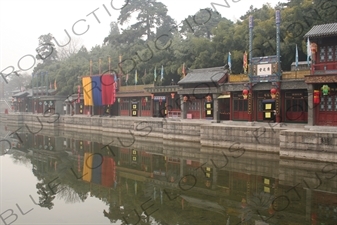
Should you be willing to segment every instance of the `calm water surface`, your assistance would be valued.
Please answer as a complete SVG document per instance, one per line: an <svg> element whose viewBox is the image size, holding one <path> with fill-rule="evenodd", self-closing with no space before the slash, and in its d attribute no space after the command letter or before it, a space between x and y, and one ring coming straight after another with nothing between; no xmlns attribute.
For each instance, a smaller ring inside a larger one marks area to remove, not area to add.
<svg viewBox="0 0 337 225"><path fill-rule="evenodd" d="M192 145L188 147L172 146L166 143L162 145L147 143L122 148L93 141L87 134L78 135L84 139L74 138L62 132L52 135L43 131L35 135L28 132L18 132L19 138L15 135L8 136L9 132L2 126L0 130L1 139L5 137L11 141L13 148L7 152L8 142L0 141L0 224L157 224L187 225L206 224L252 224L256 225L273 224L337 224L337 164L298 161L281 159L276 155L249 152L231 153L226 149L214 150L214 154L210 154L209 150Z"/></svg>

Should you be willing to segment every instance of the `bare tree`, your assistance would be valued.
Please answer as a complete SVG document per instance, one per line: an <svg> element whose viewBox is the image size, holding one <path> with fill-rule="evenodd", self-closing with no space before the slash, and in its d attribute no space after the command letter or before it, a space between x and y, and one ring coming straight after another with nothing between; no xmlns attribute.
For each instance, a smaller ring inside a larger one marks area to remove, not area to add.
<svg viewBox="0 0 337 225"><path fill-rule="evenodd" d="M82 41L80 38L76 38L72 37L71 40L66 46L62 47L57 47L58 56L61 61L66 59L75 54L80 50L83 44L82 45ZM68 38L64 38L66 39L61 43L66 43L68 40Z"/></svg>

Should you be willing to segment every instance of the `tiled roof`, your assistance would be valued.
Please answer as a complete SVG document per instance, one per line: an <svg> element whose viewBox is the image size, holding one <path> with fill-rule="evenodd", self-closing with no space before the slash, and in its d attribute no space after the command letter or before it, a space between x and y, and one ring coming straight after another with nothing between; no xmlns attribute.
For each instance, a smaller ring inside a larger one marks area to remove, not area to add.
<svg viewBox="0 0 337 225"><path fill-rule="evenodd" d="M14 97L20 97L27 96L29 93L26 91L21 91L23 92L19 92L11 96Z"/></svg>
<svg viewBox="0 0 337 225"><path fill-rule="evenodd" d="M186 75L187 76L178 82L179 86L180 84L199 83L208 83L217 82L222 78L228 73L228 70L224 69L224 67L213 67L215 68L195 69L192 70Z"/></svg>
<svg viewBox="0 0 337 225"><path fill-rule="evenodd" d="M337 23L330 23L328 24L316 25L311 28L304 36L304 38L310 37L308 38L316 37L333 36L337 36Z"/></svg>

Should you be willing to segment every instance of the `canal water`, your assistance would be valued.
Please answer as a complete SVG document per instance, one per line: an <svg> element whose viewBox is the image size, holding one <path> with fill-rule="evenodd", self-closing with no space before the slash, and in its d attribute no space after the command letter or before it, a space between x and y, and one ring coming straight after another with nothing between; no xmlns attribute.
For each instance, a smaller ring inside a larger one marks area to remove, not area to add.
<svg viewBox="0 0 337 225"><path fill-rule="evenodd" d="M256 225L275 224L315 224L319 225L337 224L337 165L332 163L297 161L289 159L280 159L277 154L256 153L244 151L233 154L226 149L214 149L214 154L206 153L198 146L188 148L166 143L156 149L155 144L147 143L143 146L117 147L112 142L108 145L83 138L73 138L58 132L57 136L46 134L43 130L37 134L23 131L10 135L13 131L1 126L0 159L0 224L119 224L195 225L200 224L252 224ZM80 135L78 137L87 137L87 134Z"/></svg>

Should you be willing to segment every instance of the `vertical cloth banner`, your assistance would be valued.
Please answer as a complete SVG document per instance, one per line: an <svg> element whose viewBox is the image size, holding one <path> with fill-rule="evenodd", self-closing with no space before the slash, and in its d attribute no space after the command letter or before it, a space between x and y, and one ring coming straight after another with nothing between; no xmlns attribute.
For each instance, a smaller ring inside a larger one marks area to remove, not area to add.
<svg viewBox="0 0 337 225"><path fill-rule="evenodd" d="M296 70L298 67L298 48L296 43L296 49L295 56L295 60Z"/></svg>
<svg viewBox="0 0 337 225"><path fill-rule="evenodd" d="M92 86L93 104L96 106L102 106L102 98L101 77L99 76L92 76L91 78L92 82Z"/></svg>
<svg viewBox="0 0 337 225"><path fill-rule="evenodd" d="M115 94L116 92L115 90L116 86L115 83L114 76L110 74L105 74L100 77L101 81L101 86L102 90L101 95L102 93L102 104L105 105L110 105L114 104L116 96L115 98Z"/></svg>
<svg viewBox="0 0 337 225"><path fill-rule="evenodd" d="M83 77L82 80L83 91L84 105L88 106L92 106L93 104L92 88L92 84L91 77L87 76L89 77Z"/></svg>
<svg viewBox="0 0 337 225"><path fill-rule="evenodd" d="M311 46L310 41L308 36L307 41L307 63L309 67L311 56L311 51L310 44Z"/></svg>
<svg viewBox="0 0 337 225"><path fill-rule="evenodd" d="M161 71L161 82L163 80L164 76L164 69L162 64Z"/></svg>
<svg viewBox="0 0 337 225"><path fill-rule="evenodd" d="M246 73L248 68L247 69L248 66L247 53L245 50L243 57L243 65L244 73Z"/></svg>
<svg viewBox="0 0 337 225"><path fill-rule="evenodd" d="M228 64L230 71L231 69L231 65L232 67L231 60L231 54L229 51L228 56Z"/></svg>

